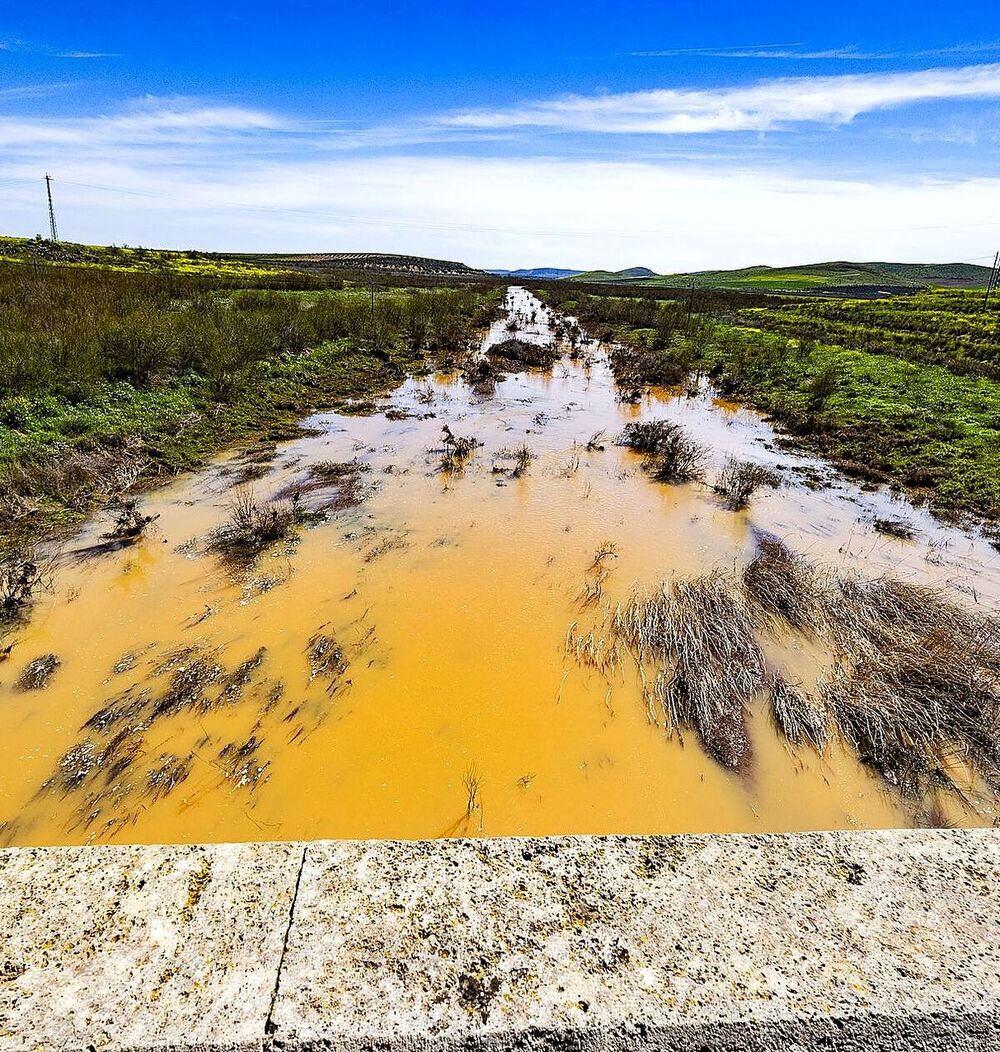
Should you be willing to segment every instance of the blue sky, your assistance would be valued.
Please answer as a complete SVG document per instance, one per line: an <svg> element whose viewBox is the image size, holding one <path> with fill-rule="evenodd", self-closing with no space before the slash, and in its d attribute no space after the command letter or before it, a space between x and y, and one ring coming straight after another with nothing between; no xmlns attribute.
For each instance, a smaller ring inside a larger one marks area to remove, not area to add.
<svg viewBox="0 0 1000 1052"><path fill-rule="evenodd" d="M842 258L971 259L990 258L1000 240L1000 8L887 1L825 5L619 2L341 4L302 0L193 3L188 0L31 5L0 0L0 231L31 235L46 228L41 174L53 173L62 235L71 240L239 250L381 250L443 256L481 265L650 266L661 271Z"/></svg>

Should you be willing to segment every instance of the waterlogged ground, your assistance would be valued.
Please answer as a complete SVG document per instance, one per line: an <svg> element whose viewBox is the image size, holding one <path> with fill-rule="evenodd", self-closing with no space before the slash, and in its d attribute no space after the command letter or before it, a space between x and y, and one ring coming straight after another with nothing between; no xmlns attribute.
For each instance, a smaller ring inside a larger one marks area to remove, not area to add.
<svg viewBox="0 0 1000 1052"><path fill-rule="evenodd" d="M796 830L913 824L917 812L834 739L823 755L786 747L761 699L750 720L753 764L732 773L710 759L693 736L670 738L649 720L639 672L625 663L605 675L577 659L572 646L636 589L748 562L763 530L814 561L943 586L960 602L990 608L1000 599L1000 557L987 543L934 521L884 492L864 493L815 461L782 450L761 418L702 393L654 392L634 406L620 403L601 349L586 345L576 361L566 357L549 372L514 372L490 391L474 391L457 375L410 379L372 416L325 414L305 422L312 431L249 460L231 458L154 494L144 508L159 519L138 545L102 552L103 521L91 523L59 561L53 593L42 600L0 671L0 815L8 843L173 842L287 838ZM650 482L637 455L613 443L629 420L674 419L713 450L708 482L730 453L778 468L783 485L757 493L748 511L730 512L706 483L671 486ZM301 504L326 514L249 565L229 565L207 547L234 499L234 481L245 471L262 503L309 477L310 465L357 462L345 481L307 490ZM937 803L935 821L990 825L996 814L996 798L969 780L966 801L951 793ZM767 654L794 681L813 687L825 656L807 642L775 638ZM509 306L526 339L549 340L546 311L524 291L512 290ZM458 471L440 471L443 426L481 443ZM871 528L875 516L905 518L919 530L913 542L886 537ZM35 690L20 679L31 661L51 653L59 663ZM512 452L526 443L532 456L519 474ZM509 337L500 321L487 342Z"/></svg>

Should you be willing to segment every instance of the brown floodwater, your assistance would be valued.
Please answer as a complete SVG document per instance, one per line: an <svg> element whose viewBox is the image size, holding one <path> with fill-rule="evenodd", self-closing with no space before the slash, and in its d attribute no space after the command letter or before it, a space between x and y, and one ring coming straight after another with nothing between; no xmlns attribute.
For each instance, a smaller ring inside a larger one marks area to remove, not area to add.
<svg viewBox="0 0 1000 1052"><path fill-rule="evenodd" d="M752 714L753 769L731 773L711 760L693 737L669 737L647 718L639 670L625 663L605 674L578 660L566 641L586 633L635 590L750 560L760 530L819 563L939 585L963 603L991 607L1000 599L1000 557L982 538L943 525L884 490L864 492L822 463L781 448L771 427L756 414L698 392L653 391L637 405L619 402L602 349L586 344L578 361L564 357L551 371L511 373L492 393L475 392L457 375L409 379L371 416L324 413L305 421L311 431L280 445L252 489L263 502L307 475L310 465L356 461L360 504L338 507L247 566L233 567L208 549L208 539L229 514L239 462L232 455L151 495L143 506L159 519L140 543L114 552L92 551L108 522L90 522L59 559L53 592L41 600L0 671L0 815L7 843L167 842L364 837L787 830L903 826L914 822L913 810L835 740L823 755L789 749L773 727L763 698ZM612 442L628 421L659 418L676 420L713 451L709 479L731 453L778 469L784 484L757 493L747 511L733 512L704 484L669 486L650 482L638 456ZM794 680L813 685L827 658L803 640L767 640L768 657ZM954 796L941 802L940 819L957 824L990 824L997 814L995 798L969 784L966 804ZM548 314L525 290L511 290L508 304L526 339L548 340ZM442 428L481 443L459 471L439 471ZM60 662L43 688L25 690L15 684L29 662L51 652ZM913 542L886 537L871 528L874 516L904 517L919 530ZM533 457L519 478L510 452L526 443ZM330 492L307 492L305 506L319 508ZM486 342L507 338L506 320L496 323Z"/></svg>

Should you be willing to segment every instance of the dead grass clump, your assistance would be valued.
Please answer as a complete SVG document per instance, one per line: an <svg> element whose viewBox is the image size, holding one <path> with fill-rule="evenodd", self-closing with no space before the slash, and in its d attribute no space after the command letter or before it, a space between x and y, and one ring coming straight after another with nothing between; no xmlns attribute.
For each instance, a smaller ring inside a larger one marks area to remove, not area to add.
<svg viewBox="0 0 1000 1052"><path fill-rule="evenodd" d="M866 658L874 651L892 652L897 646L947 634L962 641L970 650L970 656L985 649L994 651L994 661L999 660L995 624L949 602L938 589L882 576L870 580L856 575L845 575L836 579L822 595L825 608L824 614L839 649L850 657Z"/></svg>
<svg viewBox="0 0 1000 1052"><path fill-rule="evenodd" d="M230 506L228 519L215 532L210 539L209 548L232 562L249 562L287 536L302 519L301 511L298 500L293 498L289 503L273 503L269 505L261 505L250 488L241 488L236 493Z"/></svg>
<svg viewBox="0 0 1000 1052"><path fill-rule="evenodd" d="M151 464L142 449L142 440L136 439L120 447L91 450L78 449L65 445L56 448L51 455L43 460L22 462L10 470L0 485L0 528L29 520L53 503L82 511L103 500L121 494L130 489Z"/></svg>
<svg viewBox="0 0 1000 1052"><path fill-rule="evenodd" d="M748 597L770 617L780 619L799 629L818 628L822 615L823 585L815 569L803 560L795 556L776 538L764 537L758 541L758 555L743 570L743 585Z"/></svg>
<svg viewBox="0 0 1000 1052"><path fill-rule="evenodd" d="M555 346L531 342L518 339L508 339L488 347L486 353L490 358L498 360L508 367L522 368L547 368L552 366L559 356Z"/></svg>
<svg viewBox="0 0 1000 1052"><path fill-rule="evenodd" d="M320 493L326 495L322 501L322 511L340 511L359 506L370 494L364 483L364 476L370 470L369 465L353 460L346 462L321 461L309 466L304 476L281 488L271 499L275 502L299 502L299 506L310 495Z"/></svg>
<svg viewBox="0 0 1000 1052"><path fill-rule="evenodd" d="M1000 788L1000 703L995 676L986 672L946 638L902 645L858 663L852 668L840 667L823 692L841 731L862 762L879 773L906 797L918 798L934 788L953 785L949 770L958 764L977 769L994 788Z"/></svg>
<svg viewBox="0 0 1000 1052"><path fill-rule="evenodd" d="M729 458L712 488L723 498L726 505L730 510L741 510L747 507L753 494L763 486L775 487L781 483L778 476L771 470L761 465Z"/></svg>
<svg viewBox="0 0 1000 1052"><path fill-rule="evenodd" d="M252 656L243 662L231 673L225 679L218 701L227 704L235 702L241 698L245 689L251 682L266 658L267 648L262 646Z"/></svg>
<svg viewBox="0 0 1000 1052"><path fill-rule="evenodd" d="M14 685L17 691L32 691L44 689L61 663L58 657L53 653L48 653L33 660L26 665Z"/></svg>
<svg viewBox="0 0 1000 1052"><path fill-rule="evenodd" d="M579 630L576 622L568 630L565 642L566 650L573 655L579 665L592 668L604 676L608 676L621 666L623 657L623 648L620 641L612 637L597 634L593 629L584 635Z"/></svg>
<svg viewBox="0 0 1000 1052"><path fill-rule="evenodd" d="M614 628L640 662L652 663L658 668L655 691L668 731L693 726L710 754L727 768L745 768L750 762L751 747L746 725L747 704L765 682L765 658L754 634L754 617L745 599L726 574L716 571L693 580L676 582L668 589L650 596L637 596L615 613Z"/></svg>
<svg viewBox="0 0 1000 1052"><path fill-rule="evenodd" d="M873 522L873 527L877 532L903 540L913 540L917 532L911 523L900 519L876 517Z"/></svg>
<svg viewBox="0 0 1000 1052"><path fill-rule="evenodd" d="M633 422L627 425L619 437L618 443L645 455L644 468L658 481L673 483L694 481L702 476L707 456L707 450L685 434L682 428L671 422L662 420L649 422Z"/></svg>
<svg viewBox="0 0 1000 1052"><path fill-rule="evenodd" d="M788 742L796 747L806 744L811 745L820 755L824 752L829 736L828 720L825 710L807 692L791 684L779 675L774 677L770 688L772 714L775 724Z"/></svg>
<svg viewBox="0 0 1000 1052"><path fill-rule="evenodd" d="M446 423L442 433L442 449L435 451L440 453L440 470L447 472L459 471L481 443L474 437L457 437Z"/></svg>
<svg viewBox="0 0 1000 1052"><path fill-rule="evenodd" d="M228 743L218 753L224 778L232 784L234 788L247 788L252 791L258 786L270 766L270 761L261 761L259 754L263 742L254 735L241 744Z"/></svg>
<svg viewBox="0 0 1000 1052"><path fill-rule="evenodd" d="M214 707L214 699L206 693L207 688L220 682L224 676L224 668L209 656L200 656L179 666L173 672L166 691L154 703L151 715L152 721L185 710L209 711Z"/></svg>
<svg viewBox="0 0 1000 1052"><path fill-rule="evenodd" d="M497 452L496 456L499 461L512 461L511 466L507 469L494 465L494 473L502 473L505 469L509 478L516 479L523 477L527 472L532 462L535 458L535 455L526 442L518 447L501 449Z"/></svg>
<svg viewBox="0 0 1000 1052"><path fill-rule="evenodd" d="M331 635L318 631L309 640L306 652L309 668L309 682L311 683L318 678L327 681L327 691L332 694L336 690L348 668L348 663L343 649Z"/></svg>
<svg viewBox="0 0 1000 1052"><path fill-rule="evenodd" d="M172 754L162 754L154 767L148 771L146 778L148 796L154 802L167 796L179 785L186 781L191 772L192 755L182 758Z"/></svg>

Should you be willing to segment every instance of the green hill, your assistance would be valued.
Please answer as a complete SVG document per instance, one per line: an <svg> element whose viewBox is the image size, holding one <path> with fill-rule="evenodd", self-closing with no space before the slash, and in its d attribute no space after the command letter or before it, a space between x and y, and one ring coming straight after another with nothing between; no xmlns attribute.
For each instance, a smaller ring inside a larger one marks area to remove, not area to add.
<svg viewBox="0 0 1000 1052"><path fill-rule="evenodd" d="M647 276L637 276L634 271L594 271L579 275L571 280L671 287L727 288L763 292L849 292L853 289L863 292L907 292L935 286L976 288L985 287L991 268L967 264L856 263L845 261L776 268L763 265L733 270L723 270Z"/></svg>

